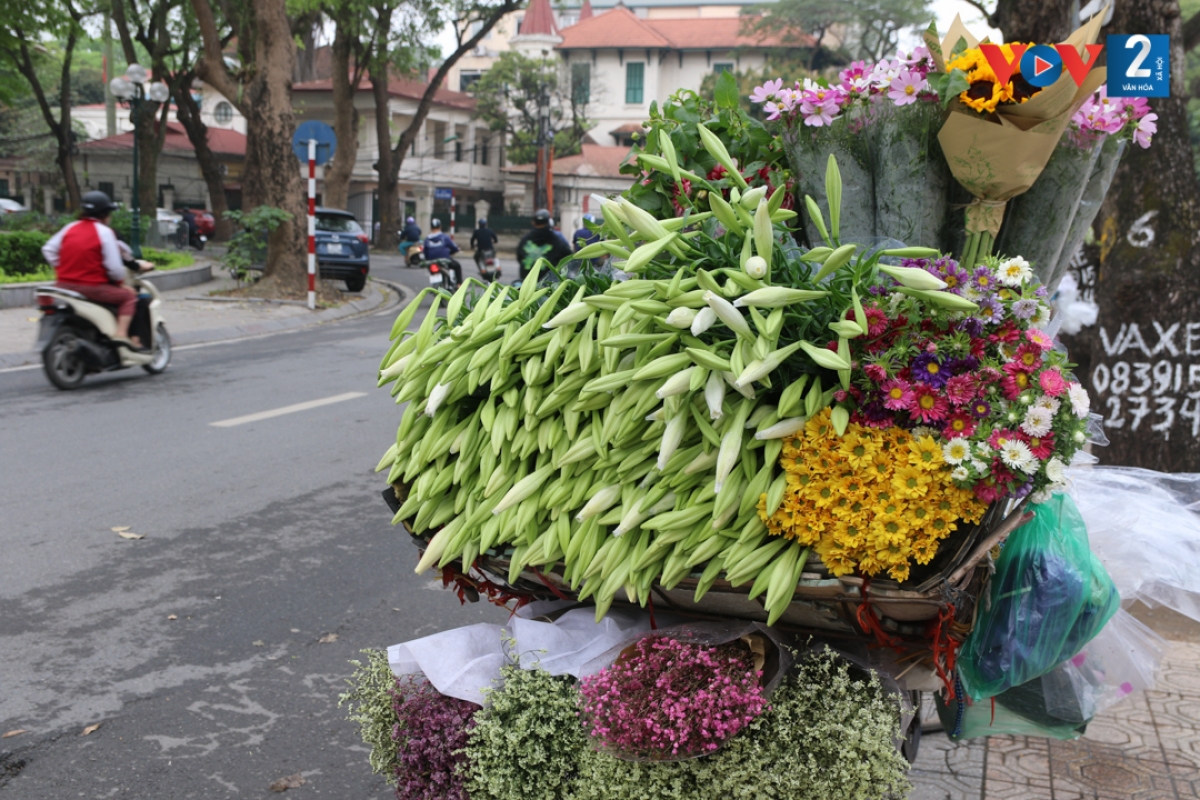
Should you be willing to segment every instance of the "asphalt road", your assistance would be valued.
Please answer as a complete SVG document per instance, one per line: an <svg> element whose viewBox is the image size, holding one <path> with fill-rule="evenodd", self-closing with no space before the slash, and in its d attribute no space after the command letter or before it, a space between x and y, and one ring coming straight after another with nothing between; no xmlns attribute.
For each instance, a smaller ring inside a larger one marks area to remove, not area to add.
<svg viewBox="0 0 1200 800"><path fill-rule="evenodd" d="M455 626L506 617L485 603L463 606L428 575L414 576L415 550L392 525L373 467L394 436L400 413L386 390L375 389L374 377L396 311L293 333L178 350L166 373L152 377L138 370L91 377L77 392L55 391L38 369L0 373L0 732L27 731L0 741L0 795L30 800L72 798L238 798L275 796L267 788L276 779L299 773L307 782L287 795L352 799L393 797L382 778L370 774L366 749L336 703L358 653ZM224 427L212 423L348 394L363 394L308 409ZM391 267L376 258L373 273L420 288L425 273ZM111 529L124 526L146 538L126 540Z"/></svg>

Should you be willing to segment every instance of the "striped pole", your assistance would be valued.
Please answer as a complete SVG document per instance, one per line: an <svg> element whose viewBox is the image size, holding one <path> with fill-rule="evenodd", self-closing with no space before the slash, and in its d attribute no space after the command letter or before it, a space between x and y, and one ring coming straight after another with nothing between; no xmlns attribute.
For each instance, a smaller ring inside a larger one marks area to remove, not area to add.
<svg viewBox="0 0 1200 800"><path fill-rule="evenodd" d="M456 231L456 196L454 195L452 190L450 201L450 235L452 239Z"/></svg>
<svg viewBox="0 0 1200 800"><path fill-rule="evenodd" d="M315 310L315 287L316 265L315 232L315 203L316 185L315 170L316 148L317 143L315 139L310 139L308 143L308 260L307 264L308 280L308 306L309 310Z"/></svg>

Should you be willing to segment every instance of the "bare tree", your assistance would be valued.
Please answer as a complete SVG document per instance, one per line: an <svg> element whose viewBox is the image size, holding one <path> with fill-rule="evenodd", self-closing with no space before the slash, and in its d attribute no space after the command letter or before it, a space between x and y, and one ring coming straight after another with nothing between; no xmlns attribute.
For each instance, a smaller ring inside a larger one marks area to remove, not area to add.
<svg viewBox="0 0 1200 800"><path fill-rule="evenodd" d="M413 118L389 150L386 143L391 142L390 117L388 110L388 85L391 67L381 56L377 40L376 54L369 66L369 75L376 107L376 124L380 142L379 177L380 231L378 245L383 248L396 248L399 226L399 171L405 157L412 147L432 107L435 97L455 63L482 41L501 18L522 5L521 0L496 0L492 2L476 2L461 0L445 8L430 3L428 19L453 24L457 48L442 61L423 94ZM394 7L377 5L377 23L382 31L390 30L398 10Z"/></svg>

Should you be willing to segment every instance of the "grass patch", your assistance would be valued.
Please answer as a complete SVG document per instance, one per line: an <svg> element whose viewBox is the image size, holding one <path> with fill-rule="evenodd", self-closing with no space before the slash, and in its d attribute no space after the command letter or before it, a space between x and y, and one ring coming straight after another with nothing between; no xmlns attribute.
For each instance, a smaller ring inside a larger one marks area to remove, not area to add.
<svg viewBox="0 0 1200 800"><path fill-rule="evenodd" d="M155 264L156 271L167 271L195 265L195 259L191 253L184 251L177 251L161 250L153 248L143 248L143 258ZM56 279L53 269L47 266L43 267L33 272L21 274L12 274L0 269L0 284L14 284L36 282L52 282Z"/></svg>

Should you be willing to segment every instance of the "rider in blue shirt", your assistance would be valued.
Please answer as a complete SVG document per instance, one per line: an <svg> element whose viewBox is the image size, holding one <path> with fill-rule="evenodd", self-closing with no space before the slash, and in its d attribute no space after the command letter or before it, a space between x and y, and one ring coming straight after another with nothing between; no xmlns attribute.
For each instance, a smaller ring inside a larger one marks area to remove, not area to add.
<svg viewBox="0 0 1200 800"><path fill-rule="evenodd" d="M426 261L438 259L448 259L455 274L458 285L462 284L462 269L460 263L451 256L461 250L449 235L442 232L439 218L432 218L431 223L431 231L424 241L423 255Z"/></svg>

